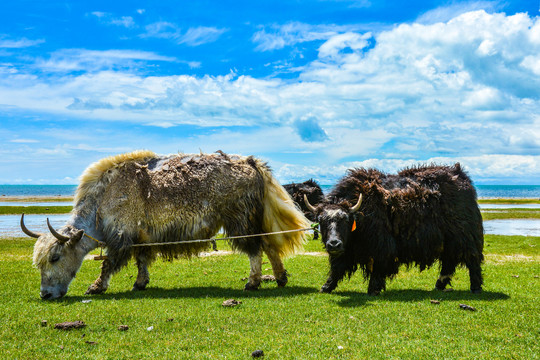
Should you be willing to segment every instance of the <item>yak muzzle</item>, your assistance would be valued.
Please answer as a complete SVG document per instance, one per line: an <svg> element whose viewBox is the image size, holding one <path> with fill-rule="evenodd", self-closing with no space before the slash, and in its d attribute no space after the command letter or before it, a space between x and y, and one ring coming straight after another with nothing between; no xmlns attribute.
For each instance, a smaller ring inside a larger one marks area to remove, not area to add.
<svg viewBox="0 0 540 360"><path fill-rule="evenodd" d="M326 250L330 253L339 253L343 251L344 249L343 242L337 239L332 239L334 240L329 240L326 244Z"/></svg>
<svg viewBox="0 0 540 360"><path fill-rule="evenodd" d="M62 291L60 292L55 296L52 295L54 294L48 291L45 290L40 292L40 296L42 300L54 299L63 297L66 293L67 292Z"/></svg>

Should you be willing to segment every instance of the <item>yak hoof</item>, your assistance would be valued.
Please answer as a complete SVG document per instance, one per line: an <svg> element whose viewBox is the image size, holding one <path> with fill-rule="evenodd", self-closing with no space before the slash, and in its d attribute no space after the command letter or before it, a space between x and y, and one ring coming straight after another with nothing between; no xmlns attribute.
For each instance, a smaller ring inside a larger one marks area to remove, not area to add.
<svg viewBox="0 0 540 360"><path fill-rule="evenodd" d="M85 293L85 295L89 295L100 294L104 293L107 290L103 288L94 284L91 284Z"/></svg>
<svg viewBox="0 0 540 360"><path fill-rule="evenodd" d="M288 282L287 272L284 272L282 276L280 278L276 278L276 282L279 288L280 287L284 287Z"/></svg>
<svg viewBox="0 0 540 360"><path fill-rule="evenodd" d="M372 296L376 296L380 295L381 291L379 290L374 291L368 292L368 295Z"/></svg>
<svg viewBox="0 0 540 360"><path fill-rule="evenodd" d="M248 282L245 286L244 290L247 291L251 291L258 290L259 286L259 284L255 285L252 284Z"/></svg>
<svg viewBox="0 0 540 360"><path fill-rule="evenodd" d="M320 290L321 293L330 293L334 290L332 288L324 286L322 286Z"/></svg>
<svg viewBox="0 0 540 360"><path fill-rule="evenodd" d="M146 290L146 284L140 285L139 285L136 283L135 283L132 289L132 291L141 291Z"/></svg>
<svg viewBox="0 0 540 360"><path fill-rule="evenodd" d="M482 289L480 288L478 289L471 289L471 292L474 294L480 294L482 293Z"/></svg>

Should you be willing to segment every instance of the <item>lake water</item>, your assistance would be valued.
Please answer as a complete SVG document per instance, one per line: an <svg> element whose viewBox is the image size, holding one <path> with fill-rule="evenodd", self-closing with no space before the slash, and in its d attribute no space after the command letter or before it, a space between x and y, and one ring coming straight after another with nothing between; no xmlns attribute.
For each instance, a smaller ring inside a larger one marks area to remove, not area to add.
<svg viewBox="0 0 540 360"><path fill-rule="evenodd" d="M49 218L51 225L57 229L64 225L71 216L67 214L33 215L29 214L24 217L26 227L33 232L38 233L45 233L49 231L46 223L46 219ZM20 215L0 215L0 236L13 237L25 237L26 235L22 231L20 227Z"/></svg>
<svg viewBox="0 0 540 360"><path fill-rule="evenodd" d="M507 219L503 220L490 220L484 222L485 234L506 235L515 235L540 236L540 220L536 219ZM49 232L45 221L48 217L53 227L58 228L62 226L66 223L70 216L69 214L61 214L57 215L25 215L25 224L30 231L41 233ZM0 218L0 236L15 237L25 237L20 228L20 215L2 215Z"/></svg>
<svg viewBox="0 0 540 360"><path fill-rule="evenodd" d="M479 208L483 210L486 209L540 209L540 204L479 204Z"/></svg>
<svg viewBox="0 0 540 360"><path fill-rule="evenodd" d="M486 234L505 235L509 236L511 235L540 236L540 220L536 219L502 219L500 220L490 220L484 222L484 229Z"/></svg>
<svg viewBox="0 0 540 360"><path fill-rule="evenodd" d="M73 196L77 187L76 185L0 185L0 201L2 196ZM540 185L476 185L478 196L481 198L533 198L540 199ZM326 192L331 189L332 185L321 185L322 189Z"/></svg>
<svg viewBox="0 0 540 360"><path fill-rule="evenodd" d="M73 196L78 185L0 185L0 196L24 196L28 197L37 196L46 196L50 197L59 196Z"/></svg>

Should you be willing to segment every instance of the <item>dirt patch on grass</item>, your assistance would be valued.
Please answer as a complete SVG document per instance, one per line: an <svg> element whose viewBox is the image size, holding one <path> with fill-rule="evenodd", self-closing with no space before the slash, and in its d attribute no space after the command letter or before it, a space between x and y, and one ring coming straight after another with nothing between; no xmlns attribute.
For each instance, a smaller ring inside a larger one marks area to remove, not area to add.
<svg viewBox="0 0 540 360"><path fill-rule="evenodd" d="M325 252L305 252L297 254L298 255L316 256L325 256L329 255Z"/></svg>
<svg viewBox="0 0 540 360"><path fill-rule="evenodd" d="M498 264L502 263L513 262L536 262L540 261L540 256L536 256L517 254L504 255L500 254L485 254L486 262Z"/></svg>

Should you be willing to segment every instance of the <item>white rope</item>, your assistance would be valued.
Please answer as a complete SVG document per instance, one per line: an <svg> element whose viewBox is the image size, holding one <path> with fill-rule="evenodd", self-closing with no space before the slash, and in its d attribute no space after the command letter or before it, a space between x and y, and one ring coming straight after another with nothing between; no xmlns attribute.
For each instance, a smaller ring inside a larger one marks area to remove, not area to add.
<svg viewBox="0 0 540 360"><path fill-rule="evenodd" d="M187 244L192 243L207 242L219 240L230 240L234 239L255 237L269 235L273 235L286 233L315 230L313 228L305 228L301 229L289 230L273 232L257 234L245 235L235 236L220 238L216 238L202 239L181 241L169 242L153 243L149 243L135 244L131 246L133 247L158 246L168 245Z"/></svg>

